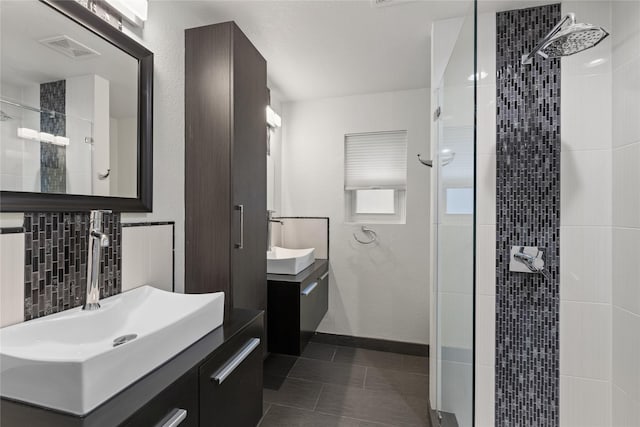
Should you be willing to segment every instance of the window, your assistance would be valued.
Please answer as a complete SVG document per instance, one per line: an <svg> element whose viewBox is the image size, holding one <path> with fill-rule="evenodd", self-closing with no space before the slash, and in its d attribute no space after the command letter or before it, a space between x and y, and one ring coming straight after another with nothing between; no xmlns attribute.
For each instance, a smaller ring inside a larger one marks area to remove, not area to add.
<svg viewBox="0 0 640 427"><path fill-rule="evenodd" d="M464 214L473 214L473 188L446 188L446 213L449 214L459 215Z"/></svg>
<svg viewBox="0 0 640 427"><path fill-rule="evenodd" d="M405 215L407 170L407 130L396 131L349 134L345 136L345 202L346 218L348 222L374 222L405 223Z"/></svg>

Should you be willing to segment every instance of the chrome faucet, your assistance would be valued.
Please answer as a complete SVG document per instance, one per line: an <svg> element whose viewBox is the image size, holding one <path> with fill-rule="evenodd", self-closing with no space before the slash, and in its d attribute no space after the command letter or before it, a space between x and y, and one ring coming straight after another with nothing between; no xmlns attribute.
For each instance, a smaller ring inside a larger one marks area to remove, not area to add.
<svg viewBox="0 0 640 427"><path fill-rule="evenodd" d="M284 225L283 221L277 219L273 219L273 215L276 211L272 210L268 210L267 233L267 250L268 252L272 250L272 223L278 223L282 225Z"/></svg>
<svg viewBox="0 0 640 427"><path fill-rule="evenodd" d="M101 249L109 246L109 237L103 231L103 214L112 212L108 210L94 210L90 212L88 253L87 268L87 283L85 304L83 306L83 310L95 310L100 308L99 299L99 289L98 280L100 272L100 263Z"/></svg>
<svg viewBox="0 0 640 427"><path fill-rule="evenodd" d="M531 248L537 250L536 256L525 252L525 247L512 247L512 256L513 260L523 265L532 273L542 274L546 279L550 279L550 274L545 268L545 263L543 259L543 252L536 248Z"/></svg>

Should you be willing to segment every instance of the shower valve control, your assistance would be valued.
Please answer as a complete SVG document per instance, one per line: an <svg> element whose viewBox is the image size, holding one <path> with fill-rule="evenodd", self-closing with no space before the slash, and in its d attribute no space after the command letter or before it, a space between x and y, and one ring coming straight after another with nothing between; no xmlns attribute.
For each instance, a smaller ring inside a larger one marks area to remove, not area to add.
<svg viewBox="0 0 640 427"><path fill-rule="evenodd" d="M534 274L543 272L545 263L543 259L543 251L537 247L525 246L512 246L510 259L509 270L513 272L533 273Z"/></svg>

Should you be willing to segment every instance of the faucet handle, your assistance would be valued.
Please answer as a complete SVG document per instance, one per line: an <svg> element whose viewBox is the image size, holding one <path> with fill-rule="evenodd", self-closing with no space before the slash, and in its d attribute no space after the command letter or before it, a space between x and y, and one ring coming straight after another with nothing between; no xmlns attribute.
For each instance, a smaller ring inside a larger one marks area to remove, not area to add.
<svg viewBox="0 0 640 427"><path fill-rule="evenodd" d="M537 247L515 246L511 246L511 256L509 266L509 270L513 272L521 272L542 274L546 279L550 277L548 272L545 268L545 263L543 257L544 254L542 250Z"/></svg>

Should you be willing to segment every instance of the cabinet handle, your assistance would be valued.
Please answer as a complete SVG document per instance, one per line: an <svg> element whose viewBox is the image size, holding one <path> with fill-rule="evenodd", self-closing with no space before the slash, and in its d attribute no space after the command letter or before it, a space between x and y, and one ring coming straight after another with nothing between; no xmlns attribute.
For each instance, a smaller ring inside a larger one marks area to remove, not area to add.
<svg viewBox="0 0 640 427"><path fill-rule="evenodd" d="M329 274L329 271L325 272L319 279L319 281L321 281L325 279Z"/></svg>
<svg viewBox="0 0 640 427"><path fill-rule="evenodd" d="M239 249L243 249L244 245L244 208L243 204L235 205L235 209L239 211L240 213L240 243L235 243L235 248Z"/></svg>
<svg viewBox="0 0 640 427"><path fill-rule="evenodd" d="M219 384L222 384L229 375L251 354L256 347L258 347L261 341L259 338L252 338L244 345L242 349L235 354L232 358L228 360L226 364L211 376L211 380L215 381Z"/></svg>
<svg viewBox="0 0 640 427"><path fill-rule="evenodd" d="M318 282L313 282L304 289L301 293L302 296L307 296L318 286Z"/></svg>
<svg viewBox="0 0 640 427"><path fill-rule="evenodd" d="M175 409L173 415L164 423L160 426L158 423L157 427L175 427L179 425L186 419L187 415L187 410L183 409Z"/></svg>

